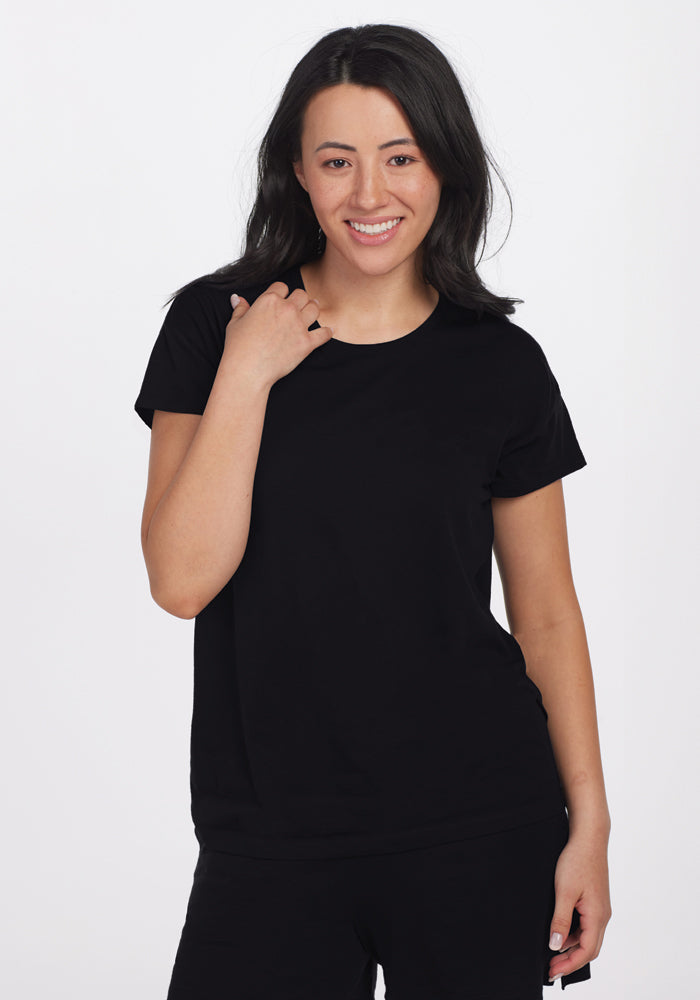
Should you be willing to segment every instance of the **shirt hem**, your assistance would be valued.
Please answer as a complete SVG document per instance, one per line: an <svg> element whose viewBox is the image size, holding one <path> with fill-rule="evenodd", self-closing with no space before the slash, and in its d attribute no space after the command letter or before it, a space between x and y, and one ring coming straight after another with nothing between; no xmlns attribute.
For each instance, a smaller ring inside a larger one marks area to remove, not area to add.
<svg viewBox="0 0 700 1000"><path fill-rule="evenodd" d="M201 848L250 857L297 860L349 857L389 853L397 853L505 831L556 817L568 818L564 804L535 807L495 817L472 817L428 827L389 833L348 836L328 835L320 837L300 837L274 838L221 829L209 829L195 823L195 834Z"/></svg>

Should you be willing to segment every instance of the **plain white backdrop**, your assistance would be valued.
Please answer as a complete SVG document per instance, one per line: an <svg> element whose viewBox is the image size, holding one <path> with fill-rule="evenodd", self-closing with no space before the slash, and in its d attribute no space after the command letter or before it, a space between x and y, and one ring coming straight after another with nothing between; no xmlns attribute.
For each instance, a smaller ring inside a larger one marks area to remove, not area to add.
<svg viewBox="0 0 700 1000"><path fill-rule="evenodd" d="M589 634L612 828L610 855L613 916L590 982L570 986L575 999L687 997L694 982L695 898L698 889L697 710L700 687L696 648L698 451L696 274L698 229L697 7L688 2L505 0L485 4L378 2L247 5L215 1L29 2L5 7L2 49L2 160L3 526L2 866L0 991L11 1000L158 1000L165 997L198 851L189 814L189 732L192 690L192 622L170 617L151 600L139 536L150 433L132 409L168 295L184 283L237 257L252 195L255 153L282 87L297 60L324 33L341 25L385 21L426 31L454 64L513 198L514 219L507 242L480 270L493 290L525 299L513 318L541 342L557 377L589 465L564 481L574 575ZM509 204L499 182L488 253L498 251L509 225ZM493 607L503 621L497 573Z"/></svg>

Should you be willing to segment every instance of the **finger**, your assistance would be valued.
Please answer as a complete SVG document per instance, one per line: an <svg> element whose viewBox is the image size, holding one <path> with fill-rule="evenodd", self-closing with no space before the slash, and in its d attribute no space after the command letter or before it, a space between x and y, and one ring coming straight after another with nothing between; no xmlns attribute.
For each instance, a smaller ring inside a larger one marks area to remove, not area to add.
<svg viewBox="0 0 700 1000"><path fill-rule="evenodd" d="M550 927L549 949L555 951L559 951L563 948L565 940L569 937L573 921L573 915L576 898L559 893L556 897L555 909Z"/></svg>
<svg viewBox="0 0 700 1000"><path fill-rule="evenodd" d="M275 294L283 298L287 297L289 293L289 289L288 285L281 281L275 281L269 286L263 294Z"/></svg>
<svg viewBox="0 0 700 1000"><path fill-rule="evenodd" d="M577 939L580 932L576 932L565 941L564 945L556 955L552 956L550 963L550 969L568 958L574 949L581 947L581 942Z"/></svg>
<svg viewBox="0 0 700 1000"><path fill-rule="evenodd" d="M566 975L579 969L599 955L601 941L600 934L597 928L588 928L575 931L571 937L574 942L566 951L553 957L550 963L549 970L550 978Z"/></svg>
<svg viewBox="0 0 700 1000"><path fill-rule="evenodd" d="M308 331L308 335L316 341L316 346L319 346L333 338L333 331L331 327L325 326L321 326L316 329Z"/></svg>
<svg viewBox="0 0 700 1000"><path fill-rule="evenodd" d="M230 302L233 309L232 318L239 318L251 307L245 298L234 293L230 297Z"/></svg>
<svg viewBox="0 0 700 1000"><path fill-rule="evenodd" d="M553 982L580 969L590 961L590 958L584 954L583 949L578 948L574 948L565 956L557 956L550 966L548 974L550 982Z"/></svg>
<svg viewBox="0 0 700 1000"><path fill-rule="evenodd" d="M562 953L565 952L572 947L580 943L581 929L577 928L576 930L571 932L565 939L558 951Z"/></svg>
<svg viewBox="0 0 700 1000"><path fill-rule="evenodd" d="M550 965L548 976L552 980L554 980L570 974L580 969L591 961L593 957L580 948L576 948L567 953L566 960L563 959Z"/></svg>
<svg viewBox="0 0 700 1000"><path fill-rule="evenodd" d="M550 975L560 972L562 967L568 968L565 963L570 963L570 957L580 949L580 942L574 940L568 947L552 957L549 965Z"/></svg>
<svg viewBox="0 0 700 1000"><path fill-rule="evenodd" d="M303 309L309 302L313 301L304 288L296 288L288 295L288 300L294 303L299 310Z"/></svg>
<svg viewBox="0 0 700 1000"><path fill-rule="evenodd" d="M317 319L320 314L320 305L317 299L309 299L301 308L300 312L308 326Z"/></svg>

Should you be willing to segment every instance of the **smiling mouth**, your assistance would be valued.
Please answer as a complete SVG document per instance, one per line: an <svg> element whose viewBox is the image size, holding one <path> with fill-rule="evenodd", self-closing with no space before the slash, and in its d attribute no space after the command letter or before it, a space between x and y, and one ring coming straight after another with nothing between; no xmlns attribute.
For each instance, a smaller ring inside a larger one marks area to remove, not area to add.
<svg viewBox="0 0 700 1000"><path fill-rule="evenodd" d="M369 224L359 223L352 220L345 220L349 226L358 232L373 235L383 233L389 231L397 225L401 221L402 217L397 217L386 222L374 224Z"/></svg>

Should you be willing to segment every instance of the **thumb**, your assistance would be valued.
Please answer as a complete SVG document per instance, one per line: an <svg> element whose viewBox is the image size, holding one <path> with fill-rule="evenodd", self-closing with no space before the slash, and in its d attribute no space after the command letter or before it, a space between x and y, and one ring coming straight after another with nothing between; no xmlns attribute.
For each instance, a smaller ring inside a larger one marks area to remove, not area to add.
<svg viewBox="0 0 700 1000"><path fill-rule="evenodd" d="M569 899L563 898L557 900L554 913L550 927L550 935L549 946L550 950L560 951L570 933L572 924L575 901L571 896Z"/></svg>
<svg viewBox="0 0 700 1000"><path fill-rule="evenodd" d="M318 343L314 346L320 346L324 343L333 338L333 329L328 326L320 326L316 329L308 331L310 335L314 337Z"/></svg>
<svg viewBox="0 0 700 1000"><path fill-rule="evenodd" d="M250 307L250 306L246 299L234 293L230 297L230 302L233 309L232 318L240 318Z"/></svg>

